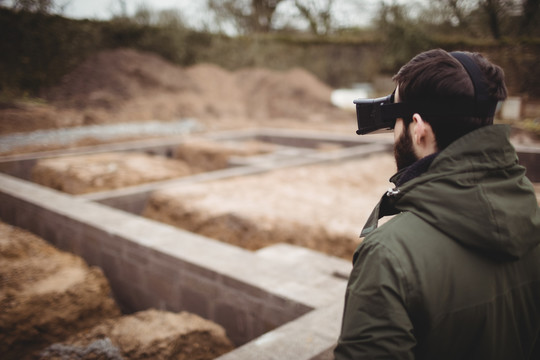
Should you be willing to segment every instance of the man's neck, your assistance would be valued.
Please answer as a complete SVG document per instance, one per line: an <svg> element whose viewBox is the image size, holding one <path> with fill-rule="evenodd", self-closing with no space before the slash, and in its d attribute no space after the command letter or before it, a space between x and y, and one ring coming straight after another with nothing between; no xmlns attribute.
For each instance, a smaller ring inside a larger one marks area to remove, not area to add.
<svg viewBox="0 0 540 360"><path fill-rule="evenodd" d="M435 158L439 153L437 152L420 159L411 165L398 171L390 180L398 187L415 178L426 172Z"/></svg>

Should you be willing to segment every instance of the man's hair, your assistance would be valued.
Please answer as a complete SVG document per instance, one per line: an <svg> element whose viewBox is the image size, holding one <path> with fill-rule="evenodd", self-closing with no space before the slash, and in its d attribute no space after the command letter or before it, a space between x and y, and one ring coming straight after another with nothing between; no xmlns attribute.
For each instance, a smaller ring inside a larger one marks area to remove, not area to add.
<svg viewBox="0 0 540 360"><path fill-rule="evenodd" d="M416 56L400 69L393 79L399 86L399 96L402 102L418 102L443 101L447 99L453 99L474 98L474 88L471 78L461 63L447 52L439 48L421 53ZM493 117L484 118L457 116L422 116L423 120L430 124L435 134L438 149L442 150L455 140L473 130L493 123ZM507 91L504 81L504 72L500 67L491 63L479 53L468 53L479 67L484 76L489 96L500 101L506 99ZM403 119L407 128L413 118Z"/></svg>

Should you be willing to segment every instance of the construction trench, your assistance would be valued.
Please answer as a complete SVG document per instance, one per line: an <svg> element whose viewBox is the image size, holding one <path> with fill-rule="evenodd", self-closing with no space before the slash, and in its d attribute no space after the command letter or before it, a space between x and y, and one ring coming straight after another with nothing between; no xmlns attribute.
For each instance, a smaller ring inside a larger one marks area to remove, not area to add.
<svg viewBox="0 0 540 360"><path fill-rule="evenodd" d="M241 131L224 131L204 134L204 141L215 144L243 144L254 149L245 153L232 151L217 164L202 166L196 171L172 178L155 178L151 181L137 184L121 183L112 189L100 188L98 183L89 188L61 185L62 172L42 173L40 185L36 175L45 161L108 154L126 154L141 153L168 159L179 159L180 145L187 142L185 135L0 157L0 218L3 222L31 232L58 248L81 257L87 264L101 268L109 283L115 300L124 314L150 309L189 312L221 325L235 348L217 358L221 360L236 359L329 359L339 333L347 277L351 269L350 257L358 242L357 234L386 185L392 163L392 137L362 137L295 130L259 129ZM303 174L303 169L320 166L321 173L341 172L352 182L357 175L356 169L370 167L370 181L383 182L372 193L351 193L346 181L335 178L324 185L336 187L312 206L333 210L339 221L328 219L328 213L313 211L307 207L314 196L301 197L296 189L288 189L286 185L298 179L305 184L315 179L313 173ZM517 147L520 162L527 167L527 175L534 182L540 182L539 149ZM215 212L211 227L204 227L211 222L177 199L183 199L204 208L204 192L208 195L225 194L207 207L224 207L223 213ZM232 196L240 207L245 206L241 197L255 194L262 200L244 213L223 206ZM285 192L264 194L265 176L273 176L272 181ZM276 218L261 209L273 200L281 213ZM347 199L332 195L332 191L361 199L365 195L364 203L347 203ZM305 223L295 216L304 209L313 224ZM191 153L199 165L209 160L196 151ZM279 204L278 198L292 197L293 204ZM182 211L188 214L192 229L181 216ZM218 153L228 153L218 146ZM249 237L240 241L243 233ZM219 237L228 231L230 236Z"/></svg>

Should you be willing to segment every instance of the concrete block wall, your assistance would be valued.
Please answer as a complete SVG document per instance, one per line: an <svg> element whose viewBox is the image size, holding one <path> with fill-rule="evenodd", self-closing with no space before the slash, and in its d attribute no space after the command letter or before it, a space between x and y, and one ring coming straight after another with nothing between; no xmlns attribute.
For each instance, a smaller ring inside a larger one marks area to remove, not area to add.
<svg viewBox="0 0 540 360"><path fill-rule="evenodd" d="M90 264L101 267L109 280L116 298L126 312L152 308L192 312L223 325L232 341L238 345L246 344L231 354L233 359L253 359L252 354L263 344L269 344L268 339L273 339L274 346L291 351L298 345L290 342L294 337L278 335L290 331L290 326L282 327L305 315L330 306L331 319L323 312L324 325L308 329L300 325L304 334L309 334L310 358L329 351L337 338L344 292L346 283L342 276L334 274L349 272L350 262L334 258L321 268L321 263L330 257L304 249L298 250L296 260L284 261L267 249L267 255L252 252L82 199L75 197L0 173L0 218L6 222L34 232L59 248L81 256ZM256 359L272 359L274 352L258 355ZM264 334L272 334L261 340L256 339ZM309 357L293 357L300 360ZM297 266L300 260L304 266Z"/></svg>
<svg viewBox="0 0 540 360"><path fill-rule="evenodd" d="M30 230L60 248L81 256L90 264L101 267L108 278L116 298L125 312L154 308L174 311L190 311L223 325L234 342L241 346L219 360L269 359L326 360L332 358L332 349L339 333L346 282L351 266L350 262L303 248L282 244L251 252L138 216L152 190L171 184L206 181L267 171L275 168L346 159L389 149L391 144L385 137L369 136L369 143L362 138L353 141L348 137L275 130L216 133L215 140L252 139L268 140L288 146L301 146L305 149L292 149L247 159L236 159L235 167L190 177L74 197L22 180L28 179L33 164L41 157L64 156L66 151L4 157L0 161L0 171L20 178L0 174L0 220ZM169 156L181 139L173 139L108 145L90 149L71 149L68 154L110 151L142 151ZM538 181L538 149L519 147L520 162L528 168L527 173L531 180ZM320 152L307 149L321 142L343 143L345 148L330 152Z"/></svg>

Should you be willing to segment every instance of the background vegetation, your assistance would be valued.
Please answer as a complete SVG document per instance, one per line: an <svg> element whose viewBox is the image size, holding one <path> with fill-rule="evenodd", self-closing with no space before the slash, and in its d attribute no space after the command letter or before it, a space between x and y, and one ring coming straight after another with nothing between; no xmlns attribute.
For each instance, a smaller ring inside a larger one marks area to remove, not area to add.
<svg viewBox="0 0 540 360"><path fill-rule="evenodd" d="M213 15L213 27L195 30L186 26L181 13L175 10L155 11L143 6L130 16L124 12L107 21L69 19L55 14L59 9L52 0L20 0L11 2L10 6L0 0L0 92L3 99L24 96L39 96L40 91L58 82L60 78L89 56L101 50L122 47L129 47L156 53L176 64L186 66L201 62L211 62L232 70L252 66L285 69L297 66L306 68L333 87L349 86L357 82L369 81L381 74L392 74L418 52L439 46L449 51L457 49L482 52L505 69L508 84L512 93L540 99L540 15L540 0L436 0L421 8L382 2L370 28L340 27L331 14L333 0L206 0ZM294 9L289 18L276 18L278 4L287 2ZM302 27L294 26L295 22L306 24Z"/></svg>

